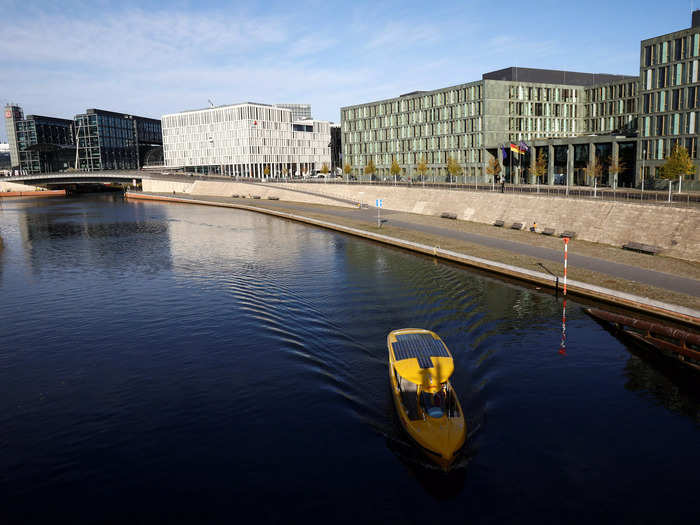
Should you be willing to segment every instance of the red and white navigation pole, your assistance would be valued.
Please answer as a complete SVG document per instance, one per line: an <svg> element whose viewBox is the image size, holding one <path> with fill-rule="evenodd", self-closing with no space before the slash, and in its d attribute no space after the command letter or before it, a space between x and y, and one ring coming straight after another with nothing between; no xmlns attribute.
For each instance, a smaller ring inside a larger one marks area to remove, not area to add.
<svg viewBox="0 0 700 525"><path fill-rule="evenodd" d="M559 352L562 355L566 355L566 312L567 290L567 275L568 253L568 246L569 238L564 236L564 273L563 296L562 330L562 335Z"/></svg>

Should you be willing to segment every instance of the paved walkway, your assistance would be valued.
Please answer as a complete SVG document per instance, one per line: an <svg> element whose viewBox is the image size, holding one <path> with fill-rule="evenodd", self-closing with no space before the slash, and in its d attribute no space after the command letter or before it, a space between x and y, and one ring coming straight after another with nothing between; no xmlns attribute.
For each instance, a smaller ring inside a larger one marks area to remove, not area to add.
<svg viewBox="0 0 700 525"><path fill-rule="evenodd" d="M423 223L420 215L382 210L382 218L388 219L388 224L396 227L459 240L555 262L562 263L562 251L480 234L460 231L450 227L452 221L445 221L445 226L439 227ZM569 254L569 265L632 281L700 298L700 280L679 276L610 261L605 259L581 255L574 252ZM259 201L247 199L243 202L239 199L178 194L178 198L219 202L236 202L248 205L263 205L267 208L283 211L304 212L318 214L366 223L369 226L376 226L377 212L375 208L358 208L336 207L281 201Z"/></svg>

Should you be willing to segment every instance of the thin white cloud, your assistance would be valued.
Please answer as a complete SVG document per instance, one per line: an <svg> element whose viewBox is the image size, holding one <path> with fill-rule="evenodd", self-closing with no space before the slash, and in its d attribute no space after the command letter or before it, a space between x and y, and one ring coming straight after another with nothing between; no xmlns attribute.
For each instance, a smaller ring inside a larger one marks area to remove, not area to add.
<svg viewBox="0 0 700 525"><path fill-rule="evenodd" d="M382 27L378 29L372 30L364 47L369 50L397 48L400 47L411 47L417 44L423 45L438 42L441 38L441 31L437 26L430 24L418 24L406 21L390 21Z"/></svg>

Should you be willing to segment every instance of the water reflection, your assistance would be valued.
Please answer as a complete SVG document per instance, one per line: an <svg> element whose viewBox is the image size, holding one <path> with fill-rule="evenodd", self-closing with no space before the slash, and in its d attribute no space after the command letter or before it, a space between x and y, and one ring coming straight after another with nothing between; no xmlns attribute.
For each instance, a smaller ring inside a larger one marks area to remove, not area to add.
<svg viewBox="0 0 700 525"><path fill-rule="evenodd" d="M99 194L77 199L63 199L59 201L25 202L25 212L18 215L18 225L24 254L33 273L37 274L46 271L54 271L59 267L100 269L122 272L138 272L153 273L170 268L170 249L167 233L167 225L160 216L147 216L143 207L127 205L118 194Z"/></svg>
<svg viewBox="0 0 700 525"><path fill-rule="evenodd" d="M577 517L581 504L593 509L620 506L624 519L667 519L668 506L653 507L660 486L674 495L674 512L695 512L691 477L697 475L697 397L629 355L622 344L582 313L577 301L568 301L568 359L551 356L561 337L561 304L550 294L359 239L251 213L191 206L84 199L4 207L0 227L8 236L8 251L1 255L0 395L0 488L13 516L35 508L38 521L48 521L69 492L90 503L93 513L81 520L94 522L119 499L114 521L128 521L134 514L154 522L169 504L175 516L184 504L193 516L207 508L213 522L265 508L268 518L283 508L285 521L303 521L314 509L354 509L340 521L396 520L396 509L414 502L406 521L489 519L494 508L503 521L517 521L524 507L533 521L551 521L551 514ZM436 331L449 347L456 363L452 383L463 407L469 433L462 463L446 477L421 457L397 421L389 387L386 335L400 327L421 327ZM673 446L658 446L664 436L673 436Z"/></svg>

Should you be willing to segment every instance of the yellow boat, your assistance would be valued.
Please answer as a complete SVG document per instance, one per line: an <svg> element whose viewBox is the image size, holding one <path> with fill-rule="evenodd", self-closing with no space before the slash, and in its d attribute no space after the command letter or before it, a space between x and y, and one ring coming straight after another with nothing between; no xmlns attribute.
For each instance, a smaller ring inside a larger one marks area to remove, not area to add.
<svg viewBox="0 0 700 525"><path fill-rule="evenodd" d="M466 437L466 426L460 403L449 381L454 369L453 359L447 347L437 334L428 330L410 328L391 331L387 338L389 357L389 372L395 406L402 425L425 454L444 469L448 469L454 460L456 453L463 447Z"/></svg>

